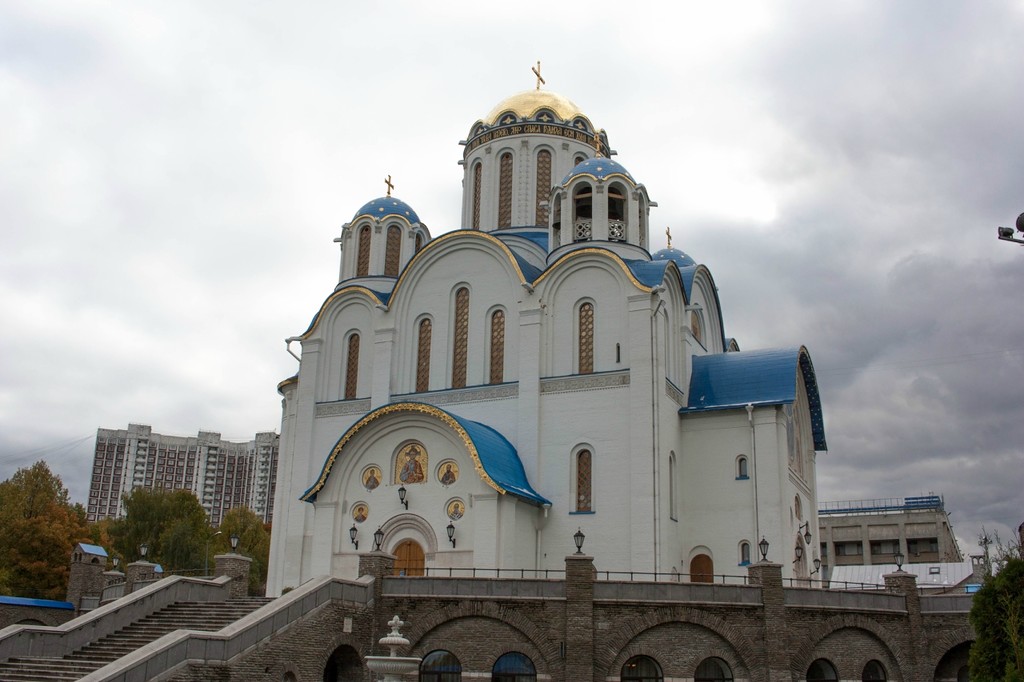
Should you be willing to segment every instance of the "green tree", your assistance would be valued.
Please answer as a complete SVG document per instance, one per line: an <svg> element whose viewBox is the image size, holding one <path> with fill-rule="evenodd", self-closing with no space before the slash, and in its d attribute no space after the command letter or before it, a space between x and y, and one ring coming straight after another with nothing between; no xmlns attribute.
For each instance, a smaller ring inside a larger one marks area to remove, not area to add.
<svg viewBox="0 0 1024 682"><path fill-rule="evenodd" d="M1007 558L998 573L988 577L980 590L975 594L969 618L977 635L970 654L970 679L982 682L997 680L1024 682L1024 558L1019 557L1019 551L1017 556Z"/></svg>
<svg viewBox="0 0 1024 682"><path fill-rule="evenodd" d="M230 537L233 533L239 537L238 552L254 559L250 569L249 594L260 595L265 593L270 544L270 528L251 509L244 507L236 507L226 513L219 527L221 534L217 536L210 548L216 548L216 553L230 551Z"/></svg>
<svg viewBox="0 0 1024 682"><path fill-rule="evenodd" d="M89 540L84 508L79 504L71 504L68 492L59 476L52 473L43 460L29 467L20 469L9 479L0 483L0 544L0 591L11 595L61 600L66 594L71 552L76 543Z"/></svg>
<svg viewBox="0 0 1024 682"><path fill-rule="evenodd" d="M108 531L113 543L114 551L129 561L137 560L140 556L139 546L144 543L148 546L146 560L161 564L166 571L189 570L202 568L207 531L207 519L205 511L192 493L184 490L165 491L137 488L124 497L125 516L110 524Z"/></svg>

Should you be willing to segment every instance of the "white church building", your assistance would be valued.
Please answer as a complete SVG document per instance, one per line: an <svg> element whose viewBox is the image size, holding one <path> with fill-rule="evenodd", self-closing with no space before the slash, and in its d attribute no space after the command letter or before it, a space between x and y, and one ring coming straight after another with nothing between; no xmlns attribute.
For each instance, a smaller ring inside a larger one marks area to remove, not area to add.
<svg viewBox="0 0 1024 682"><path fill-rule="evenodd" d="M769 542L768 559L783 564L783 576L810 576L818 554L815 453L826 449L821 405L810 355L805 348L742 351L726 333L710 269L670 246L651 255L649 192L611 154L606 135L572 101L539 87L504 100L472 126L464 146L462 228L433 238L414 209L391 194L368 202L342 227L340 279L292 345L301 347L299 371L277 387L284 398L268 592L272 596L320 574L356 578L359 554L375 550L375 533L406 575L449 568L562 569L579 529L598 570L678 574L680 580L709 581L714 575L745 575L742 565L758 561L761 538Z"/></svg>

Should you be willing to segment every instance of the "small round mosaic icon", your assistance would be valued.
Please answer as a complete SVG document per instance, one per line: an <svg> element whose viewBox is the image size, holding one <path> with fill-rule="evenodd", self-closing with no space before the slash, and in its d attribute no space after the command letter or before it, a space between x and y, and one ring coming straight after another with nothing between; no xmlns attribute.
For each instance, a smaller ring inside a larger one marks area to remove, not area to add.
<svg viewBox="0 0 1024 682"><path fill-rule="evenodd" d="M358 502L352 506L352 518L357 523L363 523L368 517L369 510L367 504L363 502Z"/></svg>
<svg viewBox="0 0 1024 682"><path fill-rule="evenodd" d="M448 459L441 462L438 467L436 474L438 481L445 486L449 486L455 483L459 477L459 468L457 462L452 459Z"/></svg>
<svg viewBox="0 0 1024 682"><path fill-rule="evenodd" d="M459 520L464 516L465 510L465 503L460 499L453 499L447 504L446 511L448 517L452 520Z"/></svg>
<svg viewBox="0 0 1024 682"><path fill-rule="evenodd" d="M367 491L373 491L380 485L382 478L381 470L378 466L372 465L365 469L362 474L362 481L364 486Z"/></svg>

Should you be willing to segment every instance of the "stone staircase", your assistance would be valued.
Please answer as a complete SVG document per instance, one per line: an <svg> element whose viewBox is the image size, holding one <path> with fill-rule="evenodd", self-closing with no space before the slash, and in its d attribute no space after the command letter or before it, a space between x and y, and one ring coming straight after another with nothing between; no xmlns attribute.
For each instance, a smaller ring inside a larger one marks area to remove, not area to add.
<svg viewBox="0 0 1024 682"><path fill-rule="evenodd" d="M87 645L61 658L19 657L0 663L0 682L43 681L68 681L77 680L167 634L181 629L217 631L245 616L272 600L267 598L248 597L216 602L179 602L170 605L109 635Z"/></svg>

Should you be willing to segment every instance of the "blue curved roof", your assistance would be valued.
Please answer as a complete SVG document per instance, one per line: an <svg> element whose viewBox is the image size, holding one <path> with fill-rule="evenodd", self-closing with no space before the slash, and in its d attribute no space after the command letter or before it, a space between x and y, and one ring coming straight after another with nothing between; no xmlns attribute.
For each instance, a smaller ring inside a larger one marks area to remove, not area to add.
<svg viewBox="0 0 1024 682"><path fill-rule="evenodd" d="M16 597L0 595L0 605L25 606L51 608L66 610L74 610L74 606L71 602L42 599Z"/></svg>
<svg viewBox="0 0 1024 682"><path fill-rule="evenodd" d="M572 169L563 179L561 185L565 185L575 178L582 175L588 175L598 179L605 179L615 175L621 176L627 179L631 184L636 185L635 181L629 172L619 163L609 158L600 157L586 159Z"/></svg>
<svg viewBox="0 0 1024 682"><path fill-rule="evenodd" d="M806 347L797 348L731 352L693 357L688 404L679 410L680 415L706 411L742 408L749 404L757 406L795 403L797 395L797 371L801 372L807 392L815 450L827 450L824 430L822 408L813 366Z"/></svg>
<svg viewBox="0 0 1024 682"><path fill-rule="evenodd" d="M410 224L420 222L417 214L408 204L394 197L379 197L363 205L354 215L352 221L354 221L363 216L368 216L380 219L389 216L397 216L406 219Z"/></svg>
<svg viewBox="0 0 1024 682"><path fill-rule="evenodd" d="M642 260L637 260L623 259L623 261L637 279L644 285L652 288L662 284L669 261L661 261L657 262Z"/></svg>
<svg viewBox="0 0 1024 682"><path fill-rule="evenodd" d="M668 248L657 251L652 255L652 259L657 261L666 260L671 260L677 263L680 268L690 266L696 265L696 261L686 253L680 250L672 248Z"/></svg>

